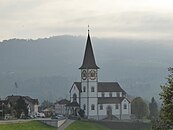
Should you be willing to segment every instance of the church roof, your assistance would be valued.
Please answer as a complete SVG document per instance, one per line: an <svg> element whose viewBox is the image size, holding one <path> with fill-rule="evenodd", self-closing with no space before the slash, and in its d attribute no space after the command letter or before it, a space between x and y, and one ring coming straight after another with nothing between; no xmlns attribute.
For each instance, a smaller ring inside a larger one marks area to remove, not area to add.
<svg viewBox="0 0 173 130"><path fill-rule="evenodd" d="M125 98L129 103L130 101L125 97L99 97L98 100L98 104L110 104L121 103Z"/></svg>
<svg viewBox="0 0 173 130"><path fill-rule="evenodd" d="M98 100L98 104L110 104L121 103L125 97L99 97Z"/></svg>
<svg viewBox="0 0 173 130"><path fill-rule="evenodd" d="M98 82L98 92L125 92L120 86L117 82Z"/></svg>
<svg viewBox="0 0 173 130"><path fill-rule="evenodd" d="M120 86L117 82L98 82L98 92L121 92L126 93ZM80 93L81 91L82 93L81 82L74 82L74 83L78 89ZM70 90L71 92L72 87Z"/></svg>
<svg viewBox="0 0 173 130"><path fill-rule="evenodd" d="M74 85L75 84L79 91L80 92L82 92L81 86L81 82L74 82L69 92L71 92L72 89Z"/></svg>
<svg viewBox="0 0 173 130"><path fill-rule="evenodd" d="M99 69L99 68L96 64L94 55L93 51L90 37L89 32L88 34L87 41L85 51L83 62L82 66L78 69Z"/></svg>

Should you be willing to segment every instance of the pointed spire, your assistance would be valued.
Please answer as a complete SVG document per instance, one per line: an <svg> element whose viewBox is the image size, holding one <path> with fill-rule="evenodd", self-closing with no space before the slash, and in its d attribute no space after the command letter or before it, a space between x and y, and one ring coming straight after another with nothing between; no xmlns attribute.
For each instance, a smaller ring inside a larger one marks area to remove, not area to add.
<svg viewBox="0 0 173 130"><path fill-rule="evenodd" d="M82 66L78 69L99 69L99 68L96 64L94 55L91 42L90 38L89 29L89 24L88 27L88 34L86 46L85 51L83 62Z"/></svg>

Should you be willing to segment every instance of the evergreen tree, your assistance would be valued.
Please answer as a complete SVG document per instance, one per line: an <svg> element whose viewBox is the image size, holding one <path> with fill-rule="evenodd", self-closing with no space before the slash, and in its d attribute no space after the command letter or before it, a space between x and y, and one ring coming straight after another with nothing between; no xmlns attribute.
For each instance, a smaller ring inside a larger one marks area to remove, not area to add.
<svg viewBox="0 0 173 130"><path fill-rule="evenodd" d="M149 109L150 113L149 116L152 120L153 119L158 117L158 107L157 103L154 98L155 97L152 97L151 102L150 104L149 102Z"/></svg>
<svg viewBox="0 0 173 130"><path fill-rule="evenodd" d="M160 94L162 101L163 101L161 111L161 119L167 124L165 125L170 125L168 126L173 127L173 68L170 68L168 69L169 73L168 77L165 79L167 79L167 83L164 83L166 84L161 86L162 92Z"/></svg>

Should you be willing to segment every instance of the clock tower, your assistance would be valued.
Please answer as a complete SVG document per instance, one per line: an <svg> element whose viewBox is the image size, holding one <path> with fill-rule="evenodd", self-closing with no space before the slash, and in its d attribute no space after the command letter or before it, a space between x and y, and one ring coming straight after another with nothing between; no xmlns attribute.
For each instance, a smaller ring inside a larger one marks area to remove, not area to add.
<svg viewBox="0 0 173 130"><path fill-rule="evenodd" d="M94 55L93 51L90 37L89 30L88 31L88 35L87 40L84 57L82 65L79 69L81 70L81 89L82 91L80 97L81 97L80 108L84 110L85 111L85 115L89 118L94 118L98 117L98 82L98 71L99 67L96 64Z"/></svg>

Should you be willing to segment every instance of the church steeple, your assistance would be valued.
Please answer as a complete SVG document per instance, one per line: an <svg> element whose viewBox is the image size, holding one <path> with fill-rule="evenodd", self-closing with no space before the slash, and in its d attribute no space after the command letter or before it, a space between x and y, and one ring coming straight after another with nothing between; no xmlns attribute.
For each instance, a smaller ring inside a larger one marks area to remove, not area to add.
<svg viewBox="0 0 173 130"><path fill-rule="evenodd" d="M82 66L78 69L99 69L99 68L96 64L94 55L91 42L89 31L89 28L88 30L88 34L86 46L85 51L83 62Z"/></svg>

